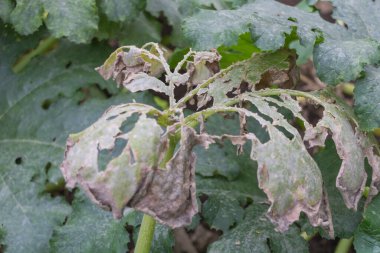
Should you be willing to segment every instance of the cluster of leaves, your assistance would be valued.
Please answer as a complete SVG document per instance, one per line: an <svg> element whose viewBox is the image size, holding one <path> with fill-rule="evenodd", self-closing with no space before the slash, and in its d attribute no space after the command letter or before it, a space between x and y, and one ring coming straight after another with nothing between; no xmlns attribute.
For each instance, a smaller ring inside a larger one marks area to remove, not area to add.
<svg viewBox="0 0 380 253"><path fill-rule="evenodd" d="M322 235L344 237L355 235L355 247L358 252L374 252L379 245L378 221L380 169L378 151L368 131L379 127L378 92L379 33L371 20L378 19L378 2L334 1L334 16L346 24L347 28L325 22L315 13L309 13L275 2L257 0L243 6L244 1L129 1L127 6L117 5L120 1L87 1L79 8L75 1L65 1L65 8L52 1L2 1L0 17L22 34L33 33L43 22L55 37L67 36L71 41L84 42L94 38L118 38L121 43L138 44L148 40L168 42L160 36L158 18L166 17L173 30L169 43L173 45L185 45L180 24L185 16L184 32L196 48L206 50L174 53L167 62L168 52L154 43L148 43L141 48L130 46L117 49L98 70L105 79L112 79L133 93L120 92L112 82L105 81L93 70L112 52L105 44L94 41L89 45L75 45L63 40L54 45L48 54L37 57L19 74L13 74L11 66L28 50L36 47L45 33L43 29L30 36L20 38L9 29L1 28L0 71L3 80L0 97L0 163L0 252L125 252L134 245L141 220L141 213L125 207L131 207L154 216L161 224L156 228L152 252L171 252L174 242L172 232L168 227L179 227L193 222L192 229L201 220L212 228L223 231L221 239L209 246L209 252L308 252L307 242L300 236L301 232L316 233L300 215L304 212L313 226L320 226ZM297 70L294 52L287 49L297 42L296 54L312 54L320 78L330 85L356 80L354 112L328 90L311 93L290 90L297 82ZM323 108L323 116L315 126L304 118L299 101L305 102ZM152 90L170 98L170 108L158 108L149 92L132 92ZM68 191L58 168L62 162L61 169L69 188L80 184L81 190ZM110 210L118 220L89 202L84 194L101 207ZM312 147L325 145L324 149L313 156L308 152ZM369 188L366 202L361 198L366 184ZM65 159L62 163L67 136L74 131L67 141ZM184 110L186 106L197 108L197 112ZM367 181L367 173L371 166L372 174Z"/></svg>
<svg viewBox="0 0 380 253"><path fill-rule="evenodd" d="M162 12L166 19L167 24L173 26L173 33L168 42L178 45L185 46L186 42L183 37L180 25L183 18L195 14L201 9L228 9L235 8L247 2L243 0L239 1L221 0L214 1L196 0L187 1L183 0L170 1L164 0L134 0L130 1L118 0L113 1L107 0L90 0L82 1L78 0L62 1L52 1L38 0L34 1L18 0L5 0L0 2L0 19L5 23L10 23L19 34L28 35L34 33L44 24L53 36L57 38L66 37L71 41L78 43L88 43L94 38L103 39L116 38L120 43L139 44L149 41L160 41L161 37L162 23L159 22Z"/></svg>

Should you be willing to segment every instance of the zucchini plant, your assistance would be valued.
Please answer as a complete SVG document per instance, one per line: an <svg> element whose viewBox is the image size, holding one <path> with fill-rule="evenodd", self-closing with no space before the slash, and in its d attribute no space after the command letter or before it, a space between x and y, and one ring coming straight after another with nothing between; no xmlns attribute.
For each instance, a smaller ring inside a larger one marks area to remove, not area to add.
<svg viewBox="0 0 380 253"><path fill-rule="evenodd" d="M4 80L0 87L0 206L0 252L173 252L174 242L173 232L185 227L188 232L203 226L218 232L218 238L207 246L207 252L308 252L308 241L317 235L330 239L341 238L336 253L348 252L352 242L357 252L376 252L380 246L379 224L380 154L376 133L380 127L379 96L380 30L376 25L380 19L380 1L332 1L334 24L323 20L316 11L318 1L304 0L297 8L267 0L241 1L117 1L71 0L65 2L6 0L1 3L0 72ZM299 90L300 66L311 57L318 76L327 86L307 92ZM348 105L335 91L344 82L355 83L353 106ZM129 46L109 48L119 43Z"/></svg>

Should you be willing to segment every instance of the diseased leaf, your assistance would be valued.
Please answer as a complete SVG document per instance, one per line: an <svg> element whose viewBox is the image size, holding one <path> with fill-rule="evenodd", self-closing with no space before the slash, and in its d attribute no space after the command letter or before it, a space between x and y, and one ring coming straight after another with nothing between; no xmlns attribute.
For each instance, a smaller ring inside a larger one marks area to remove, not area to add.
<svg viewBox="0 0 380 253"><path fill-rule="evenodd" d="M333 231L330 223L331 217L328 205L325 205L321 174L317 165L307 151L299 134L276 109L268 105L263 98L251 94L244 97L244 101L248 101L257 107L260 114L240 108L224 108L218 107L218 110L235 111L243 115L247 118L253 118L264 128L268 131L270 140L262 143L252 131L240 136L232 136L224 135L223 137L231 140L234 145L241 145L248 141L252 142L251 159L258 161L258 176L259 186L266 194L271 204L268 212L268 216L272 222L276 224L276 229L282 232L286 231L291 223L299 219L300 212L305 212L308 216L311 223L315 226L322 226L330 230L330 234L333 238ZM285 149L288 152L292 153L292 159L290 160L282 154ZM276 127L281 127L293 137L288 137ZM270 122L259 115L263 114L271 118Z"/></svg>
<svg viewBox="0 0 380 253"><path fill-rule="evenodd" d="M148 214L165 224L173 228L182 226L191 223L191 218L198 211L195 196L194 168L195 156L191 149L197 144L203 144L207 145L213 141L209 138L196 135L195 131L187 127L182 127L180 148L166 164L164 169L159 168L167 148L169 135L173 129L164 135L162 130L155 119L147 118L147 115L158 117L161 113L152 107L141 104L128 104L112 107L95 123L84 131L70 136L67 142L67 148L61 170L70 189L78 183L92 201L104 208L111 210L116 218L120 218L125 207L129 206ZM112 159L107 165L104 171L99 171L98 156L101 150L113 150L117 139L127 140L127 144L120 155ZM141 115L132 130L128 132L123 132L120 127L135 113Z"/></svg>
<svg viewBox="0 0 380 253"><path fill-rule="evenodd" d="M178 150L168 162L166 166L166 170L152 170L148 172L147 179L143 183L142 190L139 191L132 200L131 206L139 210L152 216L164 224L174 228L190 224L193 216L198 212L198 208L195 195L196 191L195 182L195 155L191 149L197 144L203 144L207 145L213 141L207 138L205 139L201 136L197 137L194 130L184 126L181 131L181 142Z"/></svg>
<svg viewBox="0 0 380 253"><path fill-rule="evenodd" d="M142 91L151 89L152 90L163 93L169 96L170 95L170 91L169 87L164 84L166 83L164 83L155 77L149 75L141 72L130 76L132 77L129 77L133 80L123 86L132 92Z"/></svg>
<svg viewBox="0 0 380 253"><path fill-rule="evenodd" d="M348 208L356 210L364 189L367 177L364 166L365 155L363 150L356 135L356 131L352 126L349 118L347 115L346 108L327 103L323 103L324 111L322 119L317 124L316 128L306 130L305 136L305 140L313 140L315 138L319 138L323 146L328 130L332 131L332 137L335 143L338 155L342 160L342 164L336 181L336 185L343 197L345 203ZM312 142L310 146L315 146Z"/></svg>
<svg viewBox="0 0 380 253"><path fill-rule="evenodd" d="M189 81L191 83L190 87L195 86L212 77L215 73L219 72L219 62L221 58L217 51L204 52L199 52L195 53L193 62L188 63L187 70L190 76Z"/></svg>
<svg viewBox="0 0 380 253"><path fill-rule="evenodd" d="M300 231L296 226L292 226L287 232L281 233L273 231L273 226L265 216L266 206L258 203L255 203L246 209L244 220L231 230L222 236L221 239L215 242L209 246L208 252L214 253L241 252L241 253L260 252L266 253L275 252L308 252L308 247L306 242L300 235Z"/></svg>
<svg viewBox="0 0 380 253"><path fill-rule="evenodd" d="M110 213L100 209L94 205L80 192L76 192L73 204L73 211L65 223L61 226L55 228L52 238L50 242L52 248L50 252L69 253L73 252L84 253L88 253L92 252L97 253L109 252L120 253L128 251L129 235L124 227L125 223L125 220L115 220Z"/></svg>
<svg viewBox="0 0 380 253"><path fill-rule="evenodd" d="M71 0L59 1L42 0L44 8L48 15L45 21L46 25L54 37L68 37L72 41L78 43L84 43L89 42L94 35L98 28L98 17L96 4L95 0Z"/></svg>
<svg viewBox="0 0 380 253"><path fill-rule="evenodd" d="M79 133L70 135L67 143L67 147L61 169L68 187L72 188L78 183L92 201L104 208L111 210L115 218L120 218L125 207L131 199L137 190L145 169L150 168L158 163L158 155L160 147L160 139L163 132L159 125L152 119L146 118L145 114L158 112L154 108L140 104L129 104L111 107L100 119L87 129ZM107 166L105 171L99 171L98 162L98 153L102 150L112 150L115 146L115 142L117 138L129 141L120 155L110 161ZM132 130L128 133L124 134L121 130L121 125L130 117L135 113L141 114L141 116Z"/></svg>
<svg viewBox="0 0 380 253"><path fill-rule="evenodd" d="M380 127L380 69L373 67L367 67L365 77L358 80L355 86L354 92L355 102L355 107L354 107L356 115L357 115L360 127L365 131L369 131Z"/></svg>
<svg viewBox="0 0 380 253"><path fill-rule="evenodd" d="M261 89L273 85L280 85L286 87L293 86L297 77L297 72L293 73L291 69L291 56L290 52L285 50L272 53L254 54L250 59L239 62L230 67L226 73L215 79L209 86L207 95L213 97L214 105L219 105L224 103L229 100L228 94L232 93L235 94L239 94L241 87L240 87L243 83L247 86L249 90ZM208 97L204 101L208 101L212 98ZM201 100L201 106L205 103ZM206 90L202 90L204 93Z"/></svg>
<svg viewBox="0 0 380 253"><path fill-rule="evenodd" d="M374 253L379 252L380 248L380 233L379 229L380 225L380 216L379 212L380 208L380 196L377 196L364 212L364 217L358 228L355 233L354 240L354 245L356 252L361 253Z"/></svg>
<svg viewBox="0 0 380 253"><path fill-rule="evenodd" d="M128 52L124 52L121 47L111 54L104 64L96 69L105 80L112 78L118 85L122 85L132 92L141 91L151 89L169 95L169 88L161 81L155 77L161 74L164 63L155 55L160 54L153 51L153 53L146 50L131 46Z"/></svg>

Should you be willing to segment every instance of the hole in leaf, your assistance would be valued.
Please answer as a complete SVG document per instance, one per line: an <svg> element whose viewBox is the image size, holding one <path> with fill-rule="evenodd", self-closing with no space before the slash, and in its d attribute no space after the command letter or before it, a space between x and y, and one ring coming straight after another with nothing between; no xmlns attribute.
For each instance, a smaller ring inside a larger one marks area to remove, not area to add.
<svg viewBox="0 0 380 253"><path fill-rule="evenodd" d="M45 170L45 174L48 174L49 170L52 168L52 164L53 163L49 162L45 165L44 172Z"/></svg>
<svg viewBox="0 0 380 253"><path fill-rule="evenodd" d="M248 132L250 133L254 133L261 143L265 143L269 141L269 135L265 128L263 128L260 124L255 118L251 117L248 117L246 118L247 122L246 127Z"/></svg>
<svg viewBox="0 0 380 253"><path fill-rule="evenodd" d="M290 140L292 140L294 137L295 136L282 126L276 126L278 125L274 126L281 132Z"/></svg>
<svg viewBox="0 0 380 253"><path fill-rule="evenodd" d="M44 110L48 110L52 103L52 100L51 99L47 99L43 101L41 105L41 108Z"/></svg>
<svg viewBox="0 0 380 253"><path fill-rule="evenodd" d="M72 63L70 60L68 63L67 61L67 64L65 66L66 69L69 69L71 67Z"/></svg>
<svg viewBox="0 0 380 253"><path fill-rule="evenodd" d="M127 143L127 142L125 139L117 138L115 142L115 147L111 150L104 149L99 151L98 156L98 167L99 171L103 171L106 170L108 163L113 159L117 157L121 154L125 147Z"/></svg>
<svg viewBox="0 0 380 253"><path fill-rule="evenodd" d="M15 164L17 165L21 165L23 161L22 158L23 157L17 157L15 160Z"/></svg>
<svg viewBox="0 0 380 253"><path fill-rule="evenodd" d="M135 113L128 117L126 121L123 122L120 128L120 129L123 133L127 133L133 129L140 116L138 113Z"/></svg>
<svg viewBox="0 0 380 253"><path fill-rule="evenodd" d="M299 21L297 19L293 17L289 17L288 19L289 21L297 23Z"/></svg>

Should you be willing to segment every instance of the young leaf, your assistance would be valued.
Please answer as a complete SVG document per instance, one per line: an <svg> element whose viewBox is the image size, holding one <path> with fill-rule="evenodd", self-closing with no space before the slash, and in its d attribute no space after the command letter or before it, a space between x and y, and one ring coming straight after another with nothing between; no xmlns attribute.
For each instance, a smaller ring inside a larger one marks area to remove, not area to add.
<svg viewBox="0 0 380 253"><path fill-rule="evenodd" d="M124 52L121 47L111 54L104 64L96 69L105 80L112 78L118 85L122 85L132 92L141 91L151 89L169 95L171 90L161 81L155 77L161 74L162 70L166 63L161 60L154 52L152 53L146 50L131 46L128 52Z"/></svg>

